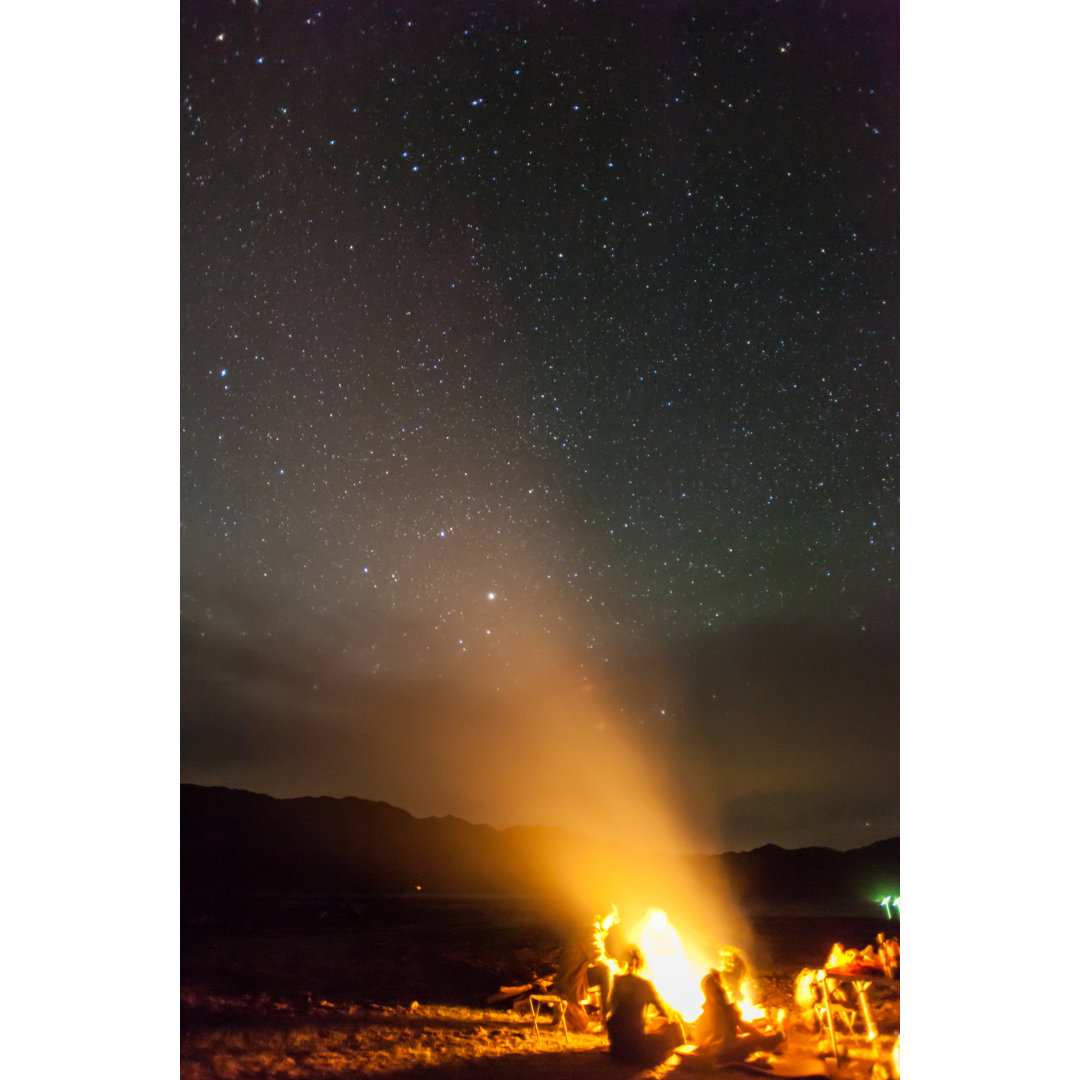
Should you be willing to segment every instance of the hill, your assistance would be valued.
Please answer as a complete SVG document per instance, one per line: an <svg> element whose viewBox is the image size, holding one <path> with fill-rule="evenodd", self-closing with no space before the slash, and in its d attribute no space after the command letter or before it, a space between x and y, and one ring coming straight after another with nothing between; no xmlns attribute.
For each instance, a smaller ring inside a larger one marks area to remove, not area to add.
<svg viewBox="0 0 1080 1080"><path fill-rule="evenodd" d="M790 850L771 845L744 852L692 856L685 859L632 851L553 828L523 827L499 830L450 817L417 819L401 808L358 798L313 797L282 799L240 790L181 784L181 888L184 895L263 893L397 893L417 890L450 894L542 895L552 890L552 868L565 864L596 871L597 883L616 866L632 867L635 875L661 881L670 875L674 860L690 864L700 880L721 882L732 900L762 908L772 905L855 905L872 914L881 896L899 894L900 846L898 837L845 852L816 847Z"/></svg>

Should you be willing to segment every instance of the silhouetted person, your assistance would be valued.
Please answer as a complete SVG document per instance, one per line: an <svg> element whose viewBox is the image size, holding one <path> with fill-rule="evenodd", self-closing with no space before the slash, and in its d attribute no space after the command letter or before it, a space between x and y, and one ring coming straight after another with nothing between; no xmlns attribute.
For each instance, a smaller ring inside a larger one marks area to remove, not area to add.
<svg viewBox="0 0 1080 1080"><path fill-rule="evenodd" d="M747 976L748 970L746 962L739 951L733 948L720 949L721 966L719 970L728 997L733 1001L743 999L742 984Z"/></svg>
<svg viewBox="0 0 1080 1080"><path fill-rule="evenodd" d="M876 935L876 941L881 964L888 977L899 978L900 950L899 941L895 938L886 939L882 932Z"/></svg>
<svg viewBox="0 0 1080 1080"><path fill-rule="evenodd" d="M587 1031L588 1019L582 1005L588 998L589 987L596 986L600 989L601 1018L606 1017L611 993L612 973L605 947L605 940L609 930L618 920L617 911L612 907L606 915L596 914L591 924L572 934L563 947L553 989L567 1004L565 1016L568 1026L576 1031Z"/></svg>
<svg viewBox="0 0 1080 1080"><path fill-rule="evenodd" d="M606 1022L611 1056L620 1061L645 1065L658 1065L678 1046L686 1041L682 1023L677 1013L662 1001L653 983L637 974L644 962L640 950L633 946L627 952L626 973L615 978L611 999L611 1011ZM654 1009L661 1020L659 1024L647 1014L650 1008Z"/></svg>
<svg viewBox="0 0 1080 1080"><path fill-rule="evenodd" d="M742 1060L757 1050L774 1050L786 1039L782 1031L766 1036L744 1020L738 1007L731 999L726 988L723 972L713 967L701 981L700 986L705 999L702 1014L692 1025L695 1039L699 1049L713 1051L720 1060Z"/></svg>

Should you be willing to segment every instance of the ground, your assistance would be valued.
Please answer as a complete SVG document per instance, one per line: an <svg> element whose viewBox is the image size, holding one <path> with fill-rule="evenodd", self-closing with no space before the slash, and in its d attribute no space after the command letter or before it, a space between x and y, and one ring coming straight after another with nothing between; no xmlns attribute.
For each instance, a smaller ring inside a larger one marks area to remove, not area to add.
<svg viewBox="0 0 1080 1080"><path fill-rule="evenodd" d="M466 900L418 903L392 899L330 904L268 898L258 903L186 904L181 946L181 1080L343 1080L361 1076L450 1080L512 1078L555 1080L640 1080L702 1075L743 1076L695 1056L674 1057L652 1070L612 1063L604 1035L571 1033L568 1037L545 1016L535 1031L531 1017L489 1000L501 987L519 985L552 970L559 941L540 915L514 903ZM765 962L757 972L763 1005L793 1011L793 978L809 956L821 955L821 940L845 940L861 946L868 927L811 920L802 926L778 922L761 944ZM783 1055L770 1063L773 1074L812 1071L846 1080L869 1080L875 1067L865 1042L847 1041L851 1054L838 1064L818 1053L820 1035L795 1022ZM888 1047L899 1031L899 983L872 990L873 1013Z"/></svg>

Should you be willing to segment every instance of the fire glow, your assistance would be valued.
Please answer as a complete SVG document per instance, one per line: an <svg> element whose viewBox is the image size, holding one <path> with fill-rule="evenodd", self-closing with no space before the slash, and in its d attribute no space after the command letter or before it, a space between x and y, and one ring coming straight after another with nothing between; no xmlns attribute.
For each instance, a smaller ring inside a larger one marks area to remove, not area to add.
<svg viewBox="0 0 1080 1080"><path fill-rule="evenodd" d="M692 1021L702 1011L703 995L700 986L701 980L714 964L709 957L693 950L688 951L663 909L651 909L635 929L634 936L645 958L644 976L653 982L662 998L680 1013L687 1022ZM765 1017L765 1011L750 1001L751 986L745 978L740 987L740 1000L734 1001L746 1021Z"/></svg>

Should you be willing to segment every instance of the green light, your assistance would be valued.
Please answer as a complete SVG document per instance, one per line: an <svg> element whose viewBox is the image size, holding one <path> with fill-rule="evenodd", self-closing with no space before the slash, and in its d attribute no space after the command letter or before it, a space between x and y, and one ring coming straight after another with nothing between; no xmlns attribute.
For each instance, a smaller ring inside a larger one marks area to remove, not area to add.
<svg viewBox="0 0 1080 1080"><path fill-rule="evenodd" d="M891 910L889 906L892 900L892 896L887 896L882 900L880 901L880 905L885 908L889 919L893 918Z"/></svg>

